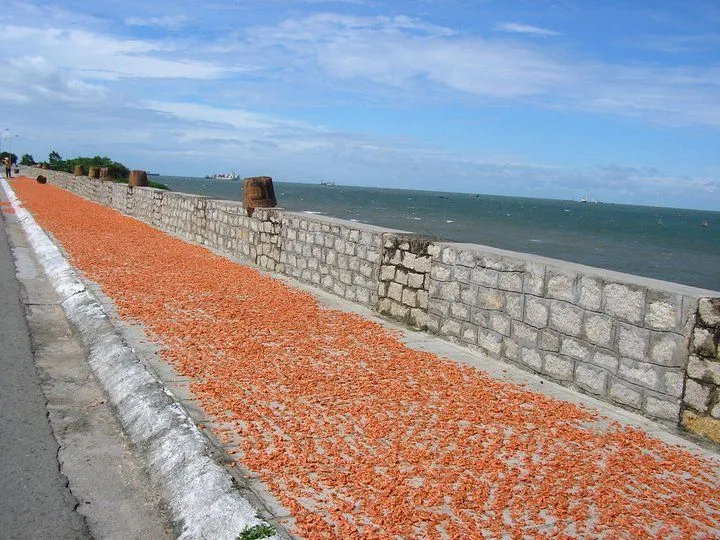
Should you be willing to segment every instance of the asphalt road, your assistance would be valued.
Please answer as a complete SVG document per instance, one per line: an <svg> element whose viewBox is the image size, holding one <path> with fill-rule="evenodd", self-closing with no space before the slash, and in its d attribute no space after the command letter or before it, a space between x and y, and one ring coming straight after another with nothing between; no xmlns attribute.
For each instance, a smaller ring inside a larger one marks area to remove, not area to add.
<svg viewBox="0 0 720 540"><path fill-rule="evenodd" d="M67 479L60 471L58 456L58 445L49 422L41 382L34 364L27 323L20 297L21 289L16 274L4 224L0 221L0 539L74 539L91 538L84 520L75 510L77 503L67 486Z"/></svg>

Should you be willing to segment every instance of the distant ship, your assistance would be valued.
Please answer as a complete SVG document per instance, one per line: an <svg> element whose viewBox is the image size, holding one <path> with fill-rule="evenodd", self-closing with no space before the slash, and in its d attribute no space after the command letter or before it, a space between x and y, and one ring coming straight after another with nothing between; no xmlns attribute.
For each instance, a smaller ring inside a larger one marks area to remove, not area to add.
<svg viewBox="0 0 720 540"><path fill-rule="evenodd" d="M335 184L335 182L333 181L324 181L320 182L320 185L325 186L334 186Z"/></svg>
<svg viewBox="0 0 720 540"><path fill-rule="evenodd" d="M208 175L205 177L206 179L225 180L238 180L240 177L233 171L229 173L220 173L212 175Z"/></svg>

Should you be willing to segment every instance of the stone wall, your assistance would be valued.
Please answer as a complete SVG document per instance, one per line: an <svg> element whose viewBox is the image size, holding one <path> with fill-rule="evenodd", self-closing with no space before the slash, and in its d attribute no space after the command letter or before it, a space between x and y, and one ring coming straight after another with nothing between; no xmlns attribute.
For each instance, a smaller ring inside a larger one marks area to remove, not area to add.
<svg viewBox="0 0 720 540"><path fill-rule="evenodd" d="M439 242L419 236L331 218L290 212L279 209L258 209L250 216L239 202L215 200L193 195L122 185L56 172L25 168L27 175L45 174L50 182L102 204L106 204L168 232L310 284L373 309L386 316L475 349L492 358L515 365L666 424L676 425L720 443L720 359L718 355L720 293L479 245Z"/></svg>
<svg viewBox="0 0 720 540"><path fill-rule="evenodd" d="M720 444L720 299L701 299L699 303L697 324L692 333L690 355L687 364L687 375L683 400L682 425L688 430Z"/></svg>

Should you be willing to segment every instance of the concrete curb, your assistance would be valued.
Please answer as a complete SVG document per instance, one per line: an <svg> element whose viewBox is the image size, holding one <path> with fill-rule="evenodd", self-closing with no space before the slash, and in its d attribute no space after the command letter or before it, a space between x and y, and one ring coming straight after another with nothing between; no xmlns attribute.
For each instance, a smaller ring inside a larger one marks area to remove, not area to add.
<svg viewBox="0 0 720 540"><path fill-rule="evenodd" d="M87 289L58 249L35 221L31 214L24 209L4 178L1 184L41 265L59 296L62 307L87 349L89 365L105 390L118 415L129 440L145 457L151 477L162 487L168 507L182 539L206 538L235 540L244 529L266 523L256 517L257 510L235 489L231 475L213 460L211 449L195 425L162 385L139 360L132 348L126 346L99 303Z"/></svg>

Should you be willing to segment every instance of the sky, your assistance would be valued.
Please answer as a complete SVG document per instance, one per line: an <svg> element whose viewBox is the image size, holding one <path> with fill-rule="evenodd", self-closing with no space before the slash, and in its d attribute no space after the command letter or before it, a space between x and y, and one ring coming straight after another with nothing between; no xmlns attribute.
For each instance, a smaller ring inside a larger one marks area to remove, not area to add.
<svg viewBox="0 0 720 540"><path fill-rule="evenodd" d="M582 197L608 202L720 210L720 0L415 0L246 0L61 1L45 2L1 0L4 28L0 36L0 148L42 160L54 149L64 158L104 155L133 168L169 175L196 176L233 171L243 176L269 175L277 181L314 182L578 200Z"/></svg>

